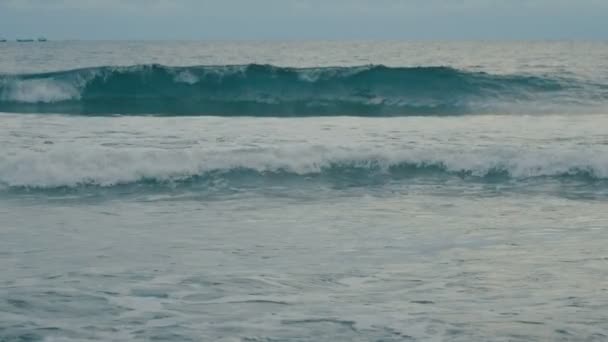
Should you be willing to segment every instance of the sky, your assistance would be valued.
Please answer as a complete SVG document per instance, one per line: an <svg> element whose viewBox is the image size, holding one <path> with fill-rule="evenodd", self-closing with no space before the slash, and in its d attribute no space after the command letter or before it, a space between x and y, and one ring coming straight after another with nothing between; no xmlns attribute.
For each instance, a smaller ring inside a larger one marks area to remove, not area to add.
<svg viewBox="0 0 608 342"><path fill-rule="evenodd" d="M0 0L0 36L9 39L45 36L50 39L113 40L324 40L555 40L561 39L608 40L608 0Z"/></svg>

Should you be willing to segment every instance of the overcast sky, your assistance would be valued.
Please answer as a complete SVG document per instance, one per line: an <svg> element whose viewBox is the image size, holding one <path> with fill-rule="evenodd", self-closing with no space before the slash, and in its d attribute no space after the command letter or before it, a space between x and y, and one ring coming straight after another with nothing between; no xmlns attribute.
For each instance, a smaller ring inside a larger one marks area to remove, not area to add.
<svg viewBox="0 0 608 342"><path fill-rule="evenodd" d="M608 40L608 0L0 0L0 37L12 38L45 36L51 39L169 39L199 40L252 39L263 40L286 39L403 39L408 40L489 39L571 39Z"/></svg>

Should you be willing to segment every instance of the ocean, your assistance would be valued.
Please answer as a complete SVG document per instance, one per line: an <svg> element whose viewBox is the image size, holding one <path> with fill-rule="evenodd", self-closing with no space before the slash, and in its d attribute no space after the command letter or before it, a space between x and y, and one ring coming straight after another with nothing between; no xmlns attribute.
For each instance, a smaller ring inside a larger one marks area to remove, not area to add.
<svg viewBox="0 0 608 342"><path fill-rule="evenodd" d="M0 43L0 341L608 341L608 42L51 42L43 43Z"/></svg>

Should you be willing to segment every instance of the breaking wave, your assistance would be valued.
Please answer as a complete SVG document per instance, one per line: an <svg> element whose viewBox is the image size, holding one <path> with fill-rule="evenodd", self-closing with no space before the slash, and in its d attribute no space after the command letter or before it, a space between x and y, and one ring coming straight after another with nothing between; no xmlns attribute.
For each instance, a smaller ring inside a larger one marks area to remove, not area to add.
<svg viewBox="0 0 608 342"><path fill-rule="evenodd" d="M603 104L608 101L608 87L558 76L518 75L498 75L460 70L448 67L397 67L375 66L309 68L295 68L250 64L248 65L171 67L159 65L145 65L122 67L100 67L36 74L0 75L0 111L13 112L60 113L90 115L118 114L135 115L291 116L351 115L370 116L413 115L448 115L502 111L524 112L553 111L565 107Z"/></svg>
<svg viewBox="0 0 608 342"><path fill-rule="evenodd" d="M586 153L579 151L539 151L477 150L462 152L412 150L406 151L361 150L338 147L309 146L298 148L249 149L217 150L213 151L192 149L180 150L139 149L121 150L100 147L56 149L44 152L32 151L0 156L0 188L49 188L91 186L102 187L113 187L136 183L157 184L197 182L203 180L225 181L253 186L259 181L264 181L265 185L287 181L319 181L333 183L369 184L375 182L430 177L458 178L475 181L493 180L502 181L516 181L539 178L568 179L575 178L588 182L608 180L608 157L590 151Z"/></svg>

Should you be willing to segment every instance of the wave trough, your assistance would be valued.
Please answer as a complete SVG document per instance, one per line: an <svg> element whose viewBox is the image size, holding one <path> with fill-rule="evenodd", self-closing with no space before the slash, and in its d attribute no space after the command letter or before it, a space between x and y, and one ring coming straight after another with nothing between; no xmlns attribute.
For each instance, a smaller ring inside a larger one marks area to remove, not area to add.
<svg viewBox="0 0 608 342"><path fill-rule="evenodd" d="M174 67L158 65L144 65L124 67L101 67L36 74L0 75L0 111L94 115L115 114L138 115L150 114L163 115L274 116L311 116L334 115L383 116L400 115L450 115L467 113L490 112L500 109L522 107L527 111L536 111L555 101L565 104L580 104L592 99L602 102L608 99L606 87L555 76L513 75L498 75L460 70L448 67L397 67L375 66L309 68L295 68L251 64L247 65Z"/></svg>

